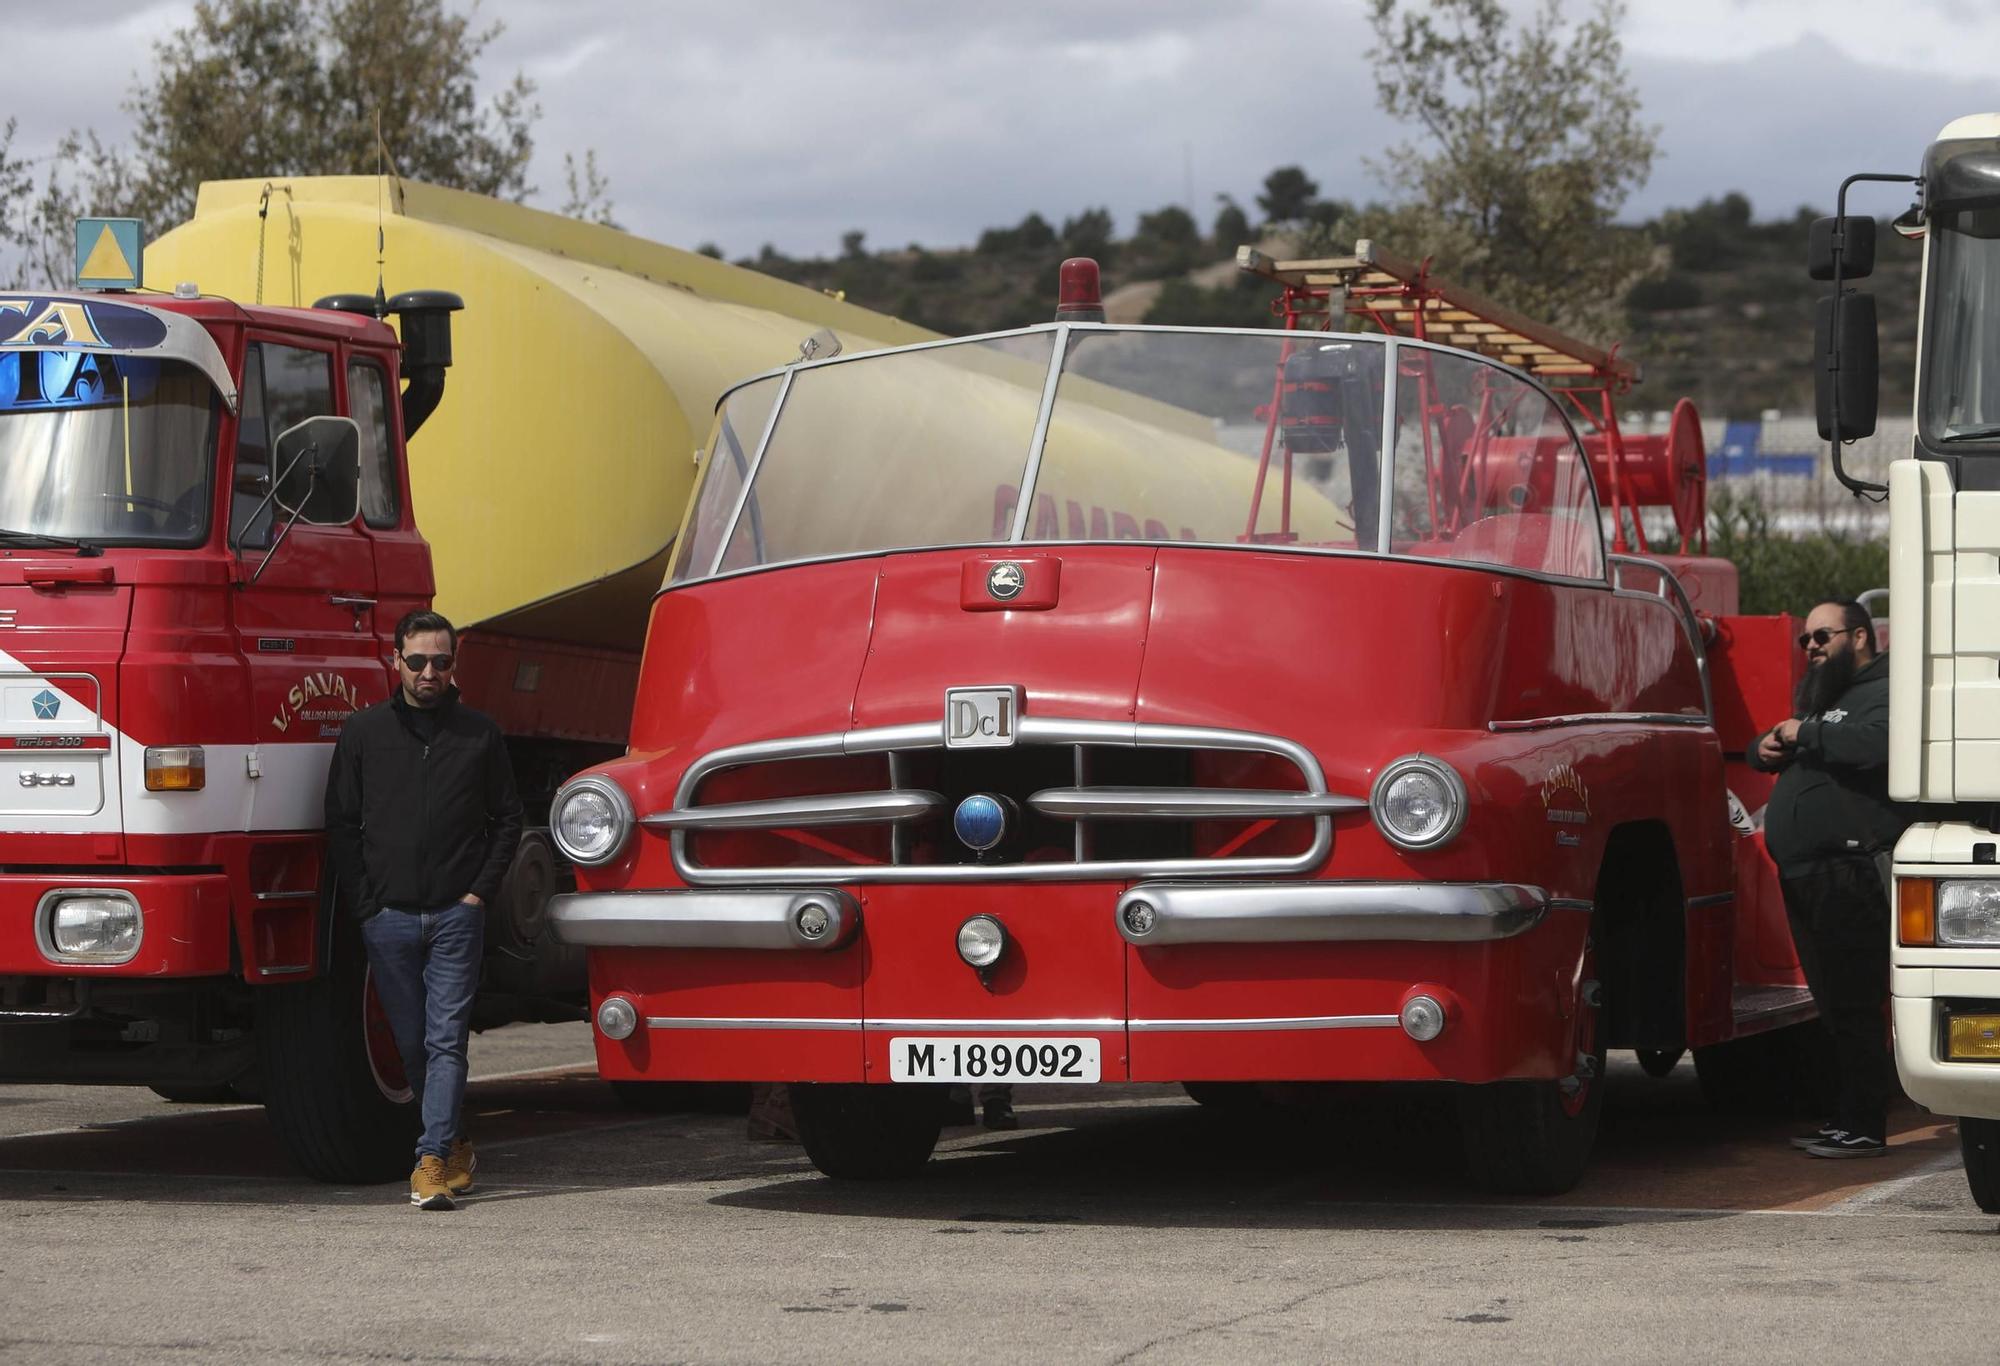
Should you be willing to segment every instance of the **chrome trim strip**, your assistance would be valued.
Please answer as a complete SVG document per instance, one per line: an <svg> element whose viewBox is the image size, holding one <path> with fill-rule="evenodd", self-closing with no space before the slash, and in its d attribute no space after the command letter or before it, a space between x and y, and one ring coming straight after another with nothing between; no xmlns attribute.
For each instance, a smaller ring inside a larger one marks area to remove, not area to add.
<svg viewBox="0 0 2000 1366"><path fill-rule="evenodd" d="M273 965L262 966L257 970L260 975L268 976L279 975L291 975L310 971L312 966L309 962L301 964Z"/></svg>
<svg viewBox="0 0 2000 1366"><path fill-rule="evenodd" d="M1573 912L1592 913L1595 908L1594 903L1588 900L1580 899L1550 897L1547 902L1547 909Z"/></svg>
<svg viewBox="0 0 2000 1366"><path fill-rule="evenodd" d="M948 804L943 794L922 790L893 790L717 804L659 813L643 818L641 824L658 828L725 829L762 829L833 825L895 823L913 821L943 810Z"/></svg>
<svg viewBox="0 0 2000 1366"><path fill-rule="evenodd" d="M1138 948L1178 944L1395 941L1447 943L1491 942L1524 933L1542 921L1550 906L1546 892L1531 886L1503 883L1313 882L1281 883L1142 883L1126 891L1118 901L1113 918L1121 937ZM1142 935L1128 929L1126 911L1142 902L1155 912L1152 927Z"/></svg>
<svg viewBox="0 0 2000 1366"><path fill-rule="evenodd" d="M834 888L792 888L755 891L668 891L567 893L551 898L549 920L556 938L566 943L597 947L706 948L825 951L843 946L858 931L859 906L849 894ZM808 902L818 902L829 914L829 928L819 938L807 938L796 928L795 915Z"/></svg>
<svg viewBox="0 0 2000 1366"><path fill-rule="evenodd" d="M1518 720L1489 721L1486 726L1491 733L1513 733L1592 724L1652 724L1697 727L1708 727L1712 725L1710 717L1674 713L1604 712L1561 715Z"/></svg>
<svg viewBox="0 0 2000 1366"><path fill-rule="evenodd" d="M1731 891L1686 898L1686 907L1691 910L1732 903L1736 900L1736 893Z"/></svg>
<svg viewBox="0 0 2000 1366"><path fill-rule="evenodd" d="M295 891L277 891L253 893L253 900L260 903L278 901L299 900L318 897L318 889L304 889Z"/></svg>
<svg viewBox="0 0 2000 1366"><path fill-rule="evenodd" d="M1010 542L1019 543L1025 539L1033 508L1033 494L1041 466L1047 434L1068 348L1069 324L1057 324L1049 365L1027 456L1026 464L1018 488L1016 513L1009 537Z"/></svg>
<svg viewBox="0 0 2000 1366"><path fill-rule="evenodd" d="M1313 815L1314 837L1310 847L1299 855L1227 859L1172 859L994 865L929 865L851 864L713 869L691 863L684 828L669 831L675 869L688 884L705 887L766 886L773 882L854 883L1002 881L1040 882L1178 877L1191 878L1295 875L1309 872L1324 862L1332 847L1332 820L1324 813ZM1017 744L1078 745L1223 749L1274 754L1291 761L1305 779L1309 797L1328 797L1322 768L1307 747L1282 737L1242 731L1130 722L1023 716L1017 731ZM700 810L690 802L701 781L720 769L754 762L944 746L944 720L755 742L709 751L689 766L677 788L673 811Z"/></svg>
<svg viewBox="0 0 2000 1366"><path fill-rule="evenodd" d="M906 1018L866 1019L862 1024L869 1031L901 1031L926 1033L977 1033L996 1034L1080 1032L1085 1033L1124 1032L1127 1021L1118 1017L1087 1018L989 1019L955 1018L929 1019Z"/></svg>
<svg viewBox="0 0 2000 1366"><path fill-rule="evenodd" d="M1267 790L1195 788L1137 788L1077 787L1045 789L1028 797L1028 805L1038 812L1059 819L1165 819L1297 817L1368 809L1367 800L1343 795Z"/></svg>
<svg viewBox="0 0 2000 1366"><path fill-rule="evenodd" d="M1340 1016L1195 1019L1131 1019L1126 1027L1134 1033L1262 1031L1267 1030L1325 1030L1367 1028L1394 1028L1399 1026L1399 1017L1394 1014Z"/></svg>
<svg viewBox="0 0 2000 1366"><path fill-rule="evenodd" d="M780 417L799 366L795 365L786 369L756 450L743 476L736 502L719 541L709 572L709 578L718 574L754 486L754 482Z"/></svg>
<svg viewBox="0 0 2000 1366"><path fill-rule="evenodd" d="M1658 574L1662 587L1671 590L1677 606L1677 622L1689 644L1695 659L1703 696L1704 714L1710 718L1715 714L1709 664L1697 617L1683 585L1668 567L1646 557L1610 553L1606 558L1610 565L1614 593L1625 592L1617 568L1622 564L1636 565ZM1630 589L1634 596L1651 597L1665 603L1666 592L1646 594Z"/></svg>
<svg viewBox="0 0 2000 1366"><path fill-rule="evenodd" d="M1377 476L1379 484L1379 504L1377 553L1388 554L1393 548L1395 477L1395 451L1399 400L1400 338L1391 337L1387 344L1381 424L1382 448L1377 457Z"/></svg>
<svg viewBox="0 0 2000 1366"><path fill-rule="evenodd" d="M863 1026L858 1019L824 1018L734 1017L679 1017L661 1016L646 1018L648 1028L689 1030L712 1029L831 1031L859 1032Z"/></svg>

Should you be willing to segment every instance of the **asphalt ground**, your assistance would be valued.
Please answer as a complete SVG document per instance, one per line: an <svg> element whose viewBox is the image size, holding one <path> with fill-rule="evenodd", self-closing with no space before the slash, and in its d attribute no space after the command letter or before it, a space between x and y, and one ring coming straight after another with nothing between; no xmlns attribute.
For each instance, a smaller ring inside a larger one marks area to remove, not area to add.
<svg viewBox="0 0 2000 1366"><path fill-rule="evenodd" d="M528 1026L475 1038L468 1114L480 1155L480 1189L449 1215L411 1210L401 1187L323 1187L293 1174L257 1108L168 1105L142 1090L0 1087L0 1360L31 1362L1159 1361L1274 1360L1989 1361L2000 1355L2000 1316L1992 1310L2000 1221L1975 1209L1958 1168L1955 1130L1911 1106L1894 1114L1891 1156L1871 1161L1815 1161L1785 1146L1796 1121L1716 1115L1702 1102L1690 1065L1659 1081L1614 1056L1597 1161L1579 1189L1555 1200L1495 1200L1466 1187L1435 1119L1421 1106L1336 1106L1309 1113L1220 1114L1153 1086L1020 1088L1020 1131L953 1130L922 1178L877 1186L829 1183L790 1145L746 1142L740 1115L635 1115L591 1075L584 1026Z"/></svg>

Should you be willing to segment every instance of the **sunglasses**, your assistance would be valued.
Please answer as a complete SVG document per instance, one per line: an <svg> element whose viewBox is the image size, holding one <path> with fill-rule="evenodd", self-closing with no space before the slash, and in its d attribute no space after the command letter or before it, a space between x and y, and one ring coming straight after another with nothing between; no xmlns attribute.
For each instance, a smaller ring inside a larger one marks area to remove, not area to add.
<svg viewBox="0 0 2000 1366"><path fill-rule="evenodd" d="M434 655L416 654L402 655L402 661L413 674L422 674L429 668L434 668L437 673L441 675L451 671L455 662L455 655L447 653Z"/></svg>
<svg viewBox="0 0 2000 1366"><path fill-rule="evenodd" d="M1816 646L1825 647L1834 636L1849 634L1857 628L1844 628L1837 630L1826 628L1819 628L1810 632L1802 632L1797 638L1798 647L1803 650Z"/></svg>

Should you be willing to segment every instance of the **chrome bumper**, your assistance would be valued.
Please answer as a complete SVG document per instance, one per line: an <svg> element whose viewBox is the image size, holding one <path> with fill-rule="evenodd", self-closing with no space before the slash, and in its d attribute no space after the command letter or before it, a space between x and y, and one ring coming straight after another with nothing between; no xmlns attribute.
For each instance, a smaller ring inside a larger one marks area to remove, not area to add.
<svg viewBox="0 0 2000 1366"><path fill-rule="evenodd" d="M1541 888L1516 884L1344 882L1268 883L1160 883L1137 884L1119 898L1116 919L1119 932L1130 944L1143 947L1184 944L1355 941L1478 942L1506 939L1535 927L1552 908L1590 909L1587 903L1552 900Z"/></svg>
<svg viewBox="0 0 2000 1366"><path fill-rule="evenodd" d="M829 887L775 890L704 890L637 892L568 893L551 899L549 916L556 937L570 944L605 947L726 948L764 950L830 950L851 940L859 925L859 906L849 894ZM798 912L815 902L827 912L827 929L811 938L799 929Z"/></svg>

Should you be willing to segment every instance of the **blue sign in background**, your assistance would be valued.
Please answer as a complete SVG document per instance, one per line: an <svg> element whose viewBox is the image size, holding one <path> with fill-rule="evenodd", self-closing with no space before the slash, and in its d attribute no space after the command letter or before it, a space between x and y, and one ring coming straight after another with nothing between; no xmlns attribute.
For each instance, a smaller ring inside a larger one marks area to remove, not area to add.
<svg viewBox="0 0 2000 1366"><path fill-rule="evenodd" d="M82 218L77 221L75 242L76 282L79 288L104 289L138 289L142 282L142 240L140 220L125 218Z"/></svg>

